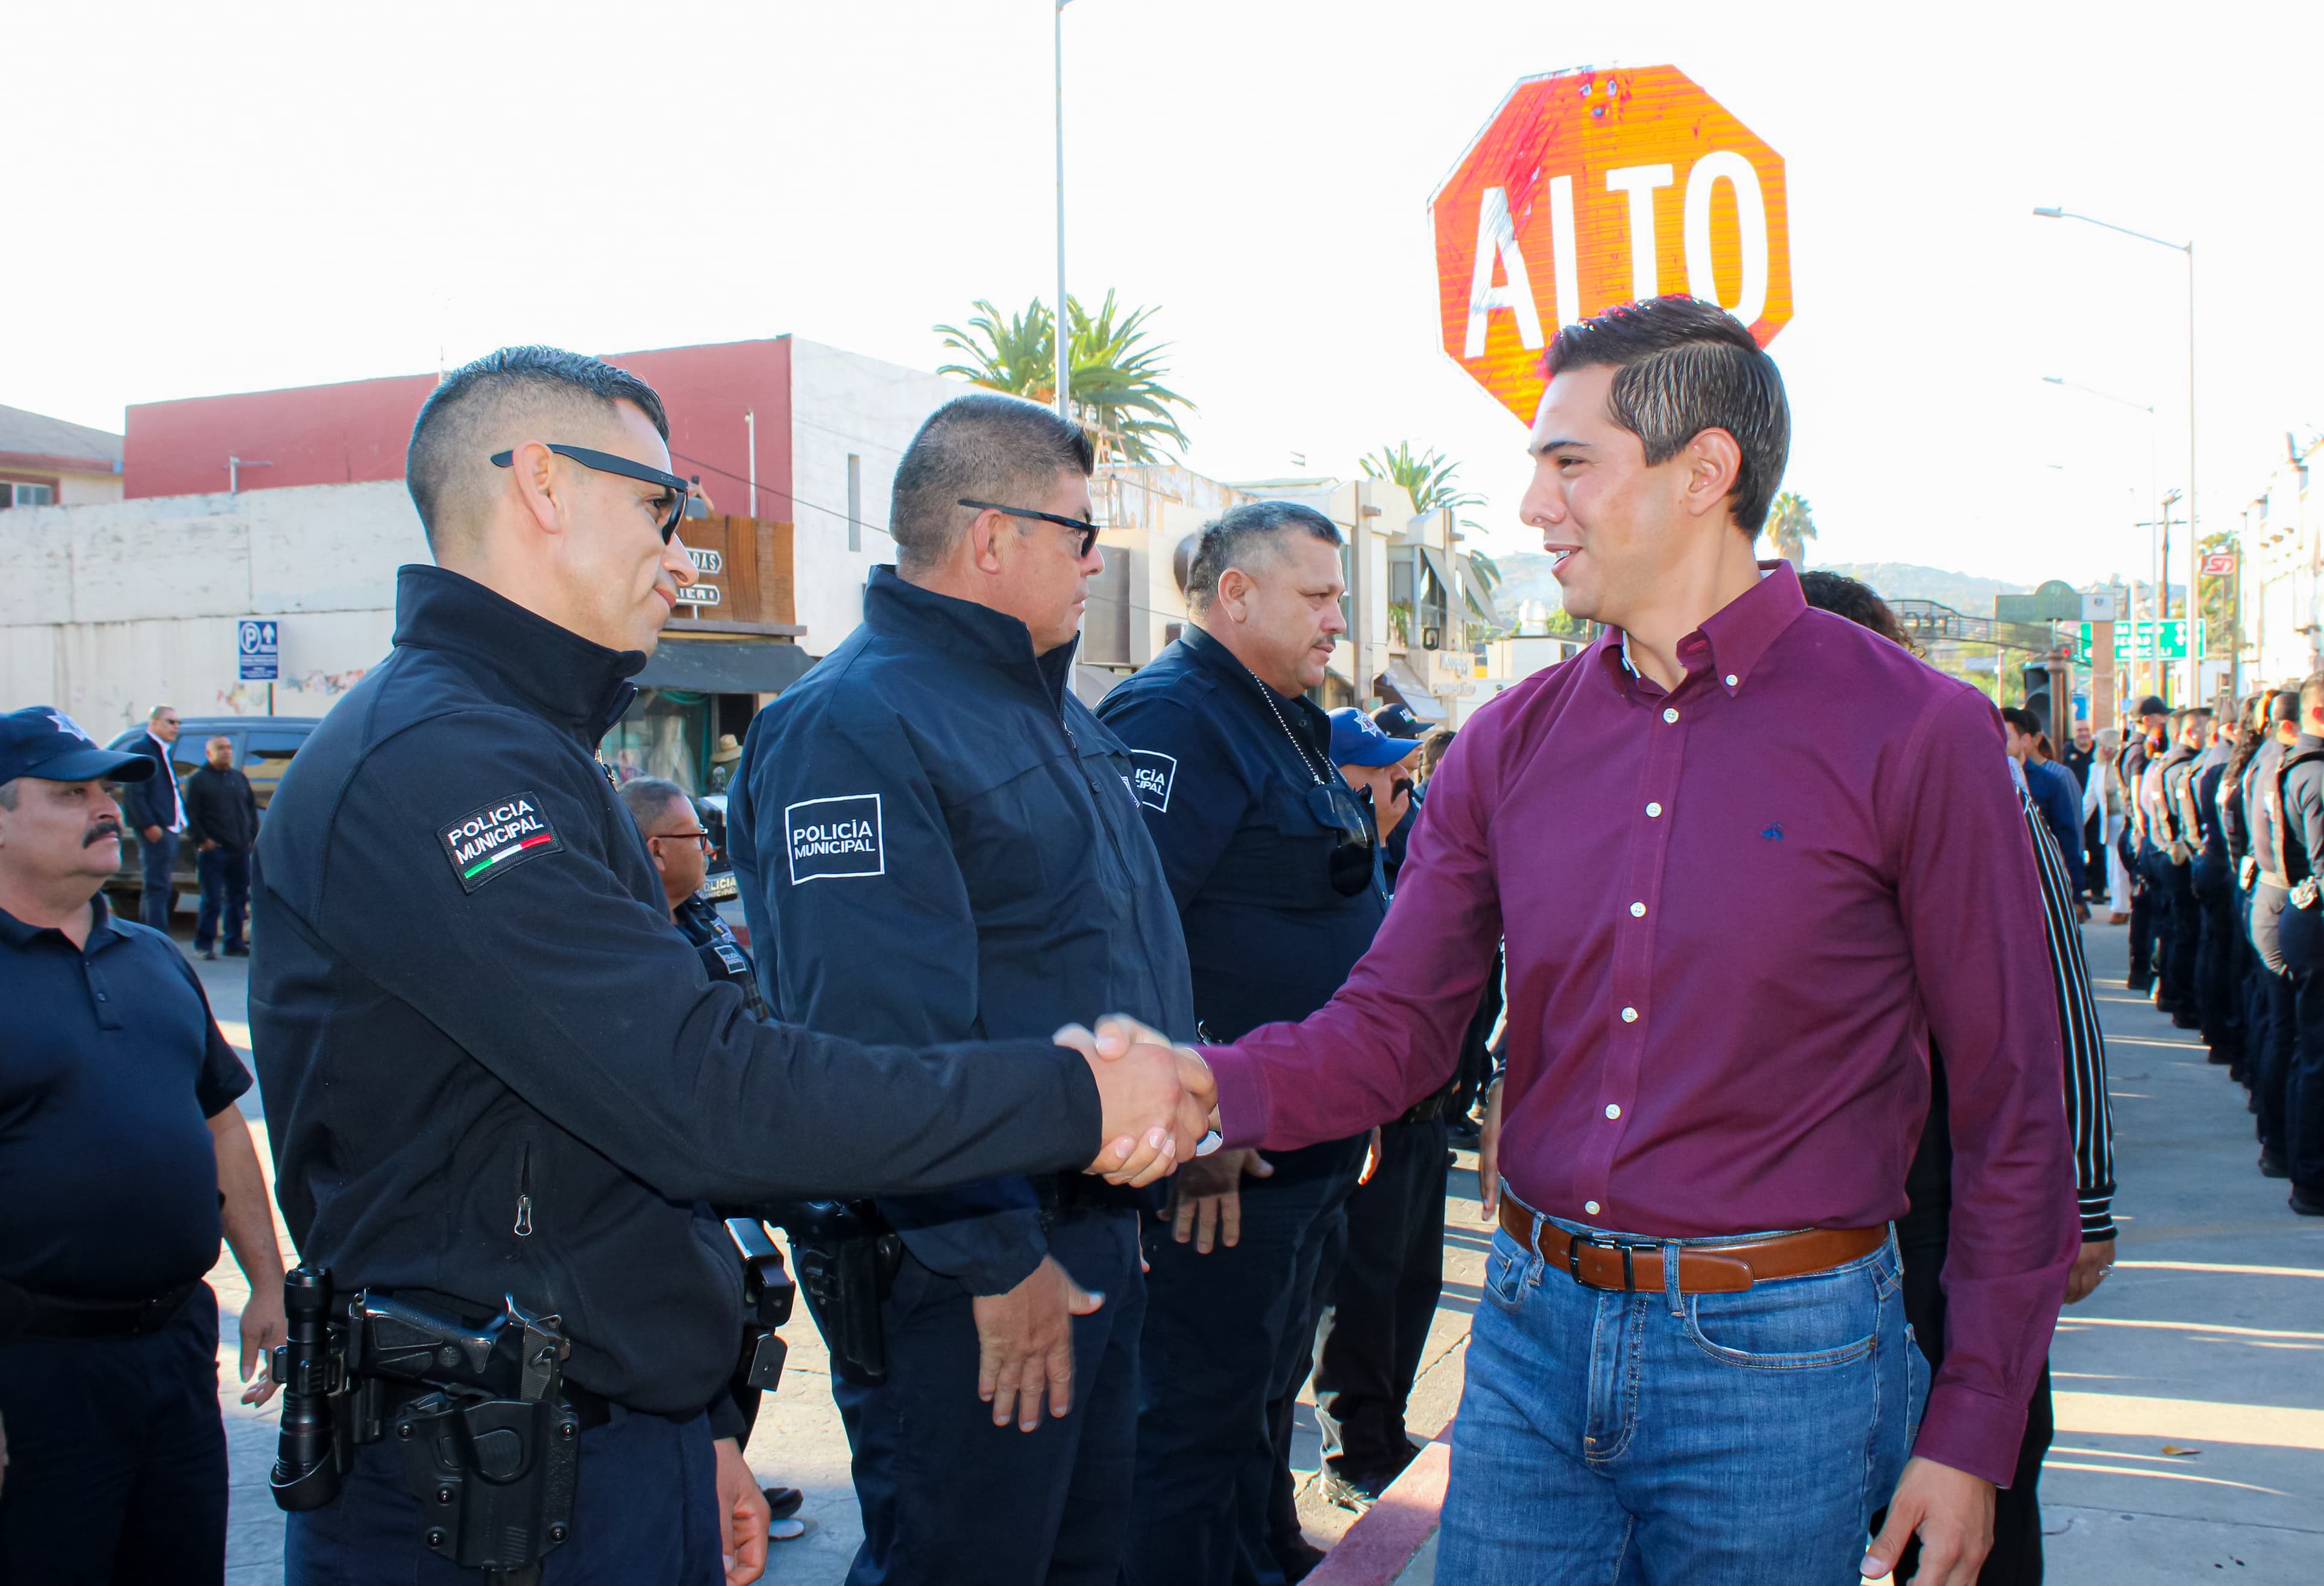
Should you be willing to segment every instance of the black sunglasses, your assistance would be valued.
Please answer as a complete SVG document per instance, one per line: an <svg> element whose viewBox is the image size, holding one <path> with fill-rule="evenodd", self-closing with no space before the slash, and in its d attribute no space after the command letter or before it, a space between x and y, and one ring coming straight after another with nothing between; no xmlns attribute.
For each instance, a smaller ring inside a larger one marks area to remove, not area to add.
<svg viewBox="0 0 2324 1586"><path fill-rule="evenodd" d="M1085 558L1093 547L1101 530L1099 525L1061 515L962 498L956 504L973 509L995 511L1010 516L1047 521L1073 530L1081 536L1077 555Z"/></svg>
<svg viewBox="0 0 2324 1586"><path fill-rule="evenodd" d="M1338 839L1328 859L1328 880L1336 894L1351 898L1366 890L1372 884L1374 867L1372 826L1354 792L1342 784L1311 786L1306 798L1311 815L1317 824L1336 833Z"/></svg>
<svg viewBox="0 0 2324 1586"><path fill-rule="evenodd" d="M667 515L658 525L664 545L669 544L685 512L691 489L690 482L679 476L615 455L584 447L548 443L548 450L576 462L592 470L612 474L661 485L669 494ZM493 455L489 460L496 467L510 467L512 463L512 449Z"/></svg>

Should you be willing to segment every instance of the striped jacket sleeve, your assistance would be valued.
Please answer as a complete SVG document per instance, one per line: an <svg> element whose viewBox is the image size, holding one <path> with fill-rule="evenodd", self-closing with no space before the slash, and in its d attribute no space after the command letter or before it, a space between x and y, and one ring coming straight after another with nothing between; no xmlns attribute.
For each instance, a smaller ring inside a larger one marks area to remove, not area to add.
<svg viewBox="0 0 2324 1586"><path fill-rule="evenodd" d="M2021 788L2021 802L2036 859L2065 1056L2064 1100L2074 1156L2083 1240L2112 1239L2116 1234L2110 1206L2115 1188L2110 1111L2107 1088L2107 1060L2067 870L2046 821Z"/></svg>

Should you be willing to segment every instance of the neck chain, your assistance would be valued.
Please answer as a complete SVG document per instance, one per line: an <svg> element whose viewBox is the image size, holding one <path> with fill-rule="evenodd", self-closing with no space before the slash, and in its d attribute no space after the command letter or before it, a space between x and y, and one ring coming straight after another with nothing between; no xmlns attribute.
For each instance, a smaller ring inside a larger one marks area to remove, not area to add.
<svg viewBox="0 0 2324 1586"><path fill-rule="evenodd" d="M1309 758L1309 749L1290 726L1276 697L1276 691L1258 678L1254 672L1238 658L1239 662L1258 689L1285 735L1293 744L1301 760L1303 769L1311 778L1315 786L1328 786L1326 779L1315 770Z"/></svg>

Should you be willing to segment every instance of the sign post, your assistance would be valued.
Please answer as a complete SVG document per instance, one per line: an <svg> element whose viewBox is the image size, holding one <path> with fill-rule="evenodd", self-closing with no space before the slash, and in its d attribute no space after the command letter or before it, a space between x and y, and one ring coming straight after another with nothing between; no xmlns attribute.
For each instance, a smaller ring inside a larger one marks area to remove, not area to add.
<svg viewBox="0 0 2324 1586"><path fill-rule="evenodd" d="M1432 198L1443 347L1449 355L1529 427L1545 383L1541 366L1548 338L1563 327L1630 300L1678 291L1720 304L1766 345L1793 315L1784 168L1780 156L1674 66L1574 71L1520 80Z"/></svg>
<svg viewBox="0 0 2324 1586"><path fill-rule="evenodd" d="M243 682L263 681L267 684L267 715L274 715L274 685L279 676L279 630L276 621L249 618L237 624L238 679Z"/></svg>

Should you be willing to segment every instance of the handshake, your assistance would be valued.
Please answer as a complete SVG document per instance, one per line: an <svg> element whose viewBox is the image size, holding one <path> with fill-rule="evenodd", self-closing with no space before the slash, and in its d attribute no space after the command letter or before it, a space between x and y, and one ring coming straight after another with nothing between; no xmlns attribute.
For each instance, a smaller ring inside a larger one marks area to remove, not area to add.
<svg viewBox="0 0 2324 1586"><path fill-rule="evenodd" d="M1171 1044L1168 1037L1125 1016L1101 1019L1094 1032L1074 1024L1056 1031L1055 1042L1080 1053L1089 1065L1101 1098L1103 1148L1084 1170L1119 1185L1141 1186L1167 1176L1194 1157L1207 1135L1217 1128L1215 1083L1204 1060L1189 1047Z"/></svg>

